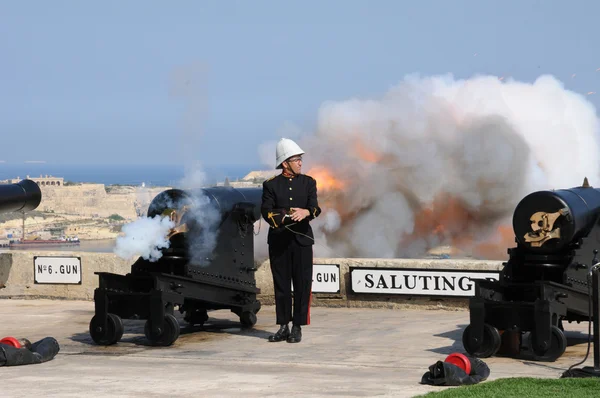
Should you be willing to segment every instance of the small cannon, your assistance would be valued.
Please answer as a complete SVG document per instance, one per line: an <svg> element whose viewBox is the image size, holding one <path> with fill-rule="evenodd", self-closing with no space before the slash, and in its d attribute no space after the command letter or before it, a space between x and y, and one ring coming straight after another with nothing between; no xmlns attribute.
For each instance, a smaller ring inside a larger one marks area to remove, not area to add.
<svg viewBox="0 0 600 398"><path fill-rule="evenodd" d="M262 188L248 188L214 187L191 191L173 189L161 192L152 201L148 210L148 217L169 217L174 224L168 235L170 246L162 251L162 256L156 261L150 261L140 257L132 264L131 273L124 275L99 272L99 287L94 291L95 314L90 323L90 335L97 344L106 345L114 344L120 340L124 331L122 319L146 319L144 334L154 345L169 346L179 337L180 327L174 315L175 306L183 314L186 321L193 325L202 325L208 318L207 310L228 309L238 315L243 326L250 327L257 323L256 315L261 306L256 297L260 291L256 286L254 256L254 223L259 220L262 194Z"/></svg>
<svg viewBox="0 0 600 398"><path fill-rule="evenodd" d="M569 189L539 191L529 194L520 201L513 214L513 226L517 247L508 249L509 259L505 262L498 281L485 280L475 281L475 295L470 300L470 323L463 332L463 345L466 351L475 357L491 357L503 349L508 356L520 357L523 339L526 335L535 360L554 361L563 354L567 346L563 322L593 321L591 301L594 295L592 279L587 277L591 267L598 262L597 254L600 249L600 190L590 187L586 178L582 186Z"/></svg>

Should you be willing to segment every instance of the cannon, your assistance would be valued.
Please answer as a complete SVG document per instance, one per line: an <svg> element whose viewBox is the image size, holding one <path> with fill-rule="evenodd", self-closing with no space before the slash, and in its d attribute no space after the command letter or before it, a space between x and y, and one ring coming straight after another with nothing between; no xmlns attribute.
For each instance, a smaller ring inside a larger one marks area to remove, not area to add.
<svg viewBox="0 0 600 398"><path fill-rule="evenodd" d="M497 280L474 280L475 294L469 301L470 323L463 331L462 342L465 349L471 355L482 358L489 357L497 354L512 357L521 357L528 355L537 361L555 361L563 354L567 346L563 322L593 321L592 303L594 281L589 276L592 266L597 263L600 246L600 190L590 186L586 178L581 186L568 189L538 191L528 194L517 205L513 214L513 225L516 247L507 249L509 259L505 262ZM530 352L524 353L525 346L529 346Z"/></svg>
<svg viewBox="0 0 600 398"><path fill-rule="evenodd" d="M42 197L40 188L33 180L26 179L14 184L0 184L0 213L6 213L19 211L24 212L33 210L37 208L41 202Z"/></svg>
<svg viewBox="0 0 600 398"><path fill-rule="evenodd" d="M89 331L94 342L101 345L110 345L120 341L124 332L123 319L145 319L144 335L154 345L169 346L179 338L180 326L174 314L176 307L190 325L201 325L208 320L208 310L228 309L237 315L243 327L252 327L256 322L261 305L256 297L260 292L256 285L254 255L254 224L260 217L262 188L212 187L194 190L169 189L160 193L150 202L147 217L168 217L174 223L168 234L169 247L161 249L162 256L156 261L140 257L131 265L131 272L125 275L97 271L100 283L94 293L95 313L90 322Z"/></svg>

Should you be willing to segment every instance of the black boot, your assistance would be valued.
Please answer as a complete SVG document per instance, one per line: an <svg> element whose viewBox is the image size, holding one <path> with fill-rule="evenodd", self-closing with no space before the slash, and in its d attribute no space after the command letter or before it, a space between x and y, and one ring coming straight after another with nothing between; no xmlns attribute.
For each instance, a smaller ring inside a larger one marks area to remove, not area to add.
<svg viewBox="0 0 600 398"><path fill-rule="evenodd" d="M291 333L287 339L288 344L289 343L298 343L301 341L302 337L301 326L297 325L293 325L291 332Z"/></svg>
<svg viewBox="0 0 600 398"><path fill-rule="evenodd" d="M269 336L269 342L276 342L285 341L288 337L290 335L290 331L288 326L286 323L285 325L281 325L279 330L273 335Z"/></svg>

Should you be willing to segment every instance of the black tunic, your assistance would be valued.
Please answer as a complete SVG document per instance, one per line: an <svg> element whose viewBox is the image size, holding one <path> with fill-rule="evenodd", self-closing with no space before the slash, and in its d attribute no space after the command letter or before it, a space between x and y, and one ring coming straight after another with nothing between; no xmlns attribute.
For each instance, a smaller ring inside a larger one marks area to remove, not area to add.
<svg viewBox="0 0 600 398"><path fill-rule="evenodd" d="M314 235L309 222L320 215L321 210L318 204L316 180L310 176L302 174L292 177L286 177L280 174L263 183L262 206L261 210L263 218L269 223L268 244L287 244L291 239L295 239L301 246L314 245ZM302 208L309 210L310 215L300 222L296 223L288 217L284 217L292 207Z"/></svg>

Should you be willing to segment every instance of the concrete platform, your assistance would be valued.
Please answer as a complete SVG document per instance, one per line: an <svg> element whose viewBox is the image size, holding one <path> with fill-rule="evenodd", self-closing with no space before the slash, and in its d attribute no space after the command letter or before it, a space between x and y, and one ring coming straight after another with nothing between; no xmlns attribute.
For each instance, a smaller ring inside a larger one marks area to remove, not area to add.
<svg viewBox="0 0 600 398"><path fill-rule="evenodd" d="M49 336L55 337L61 345L61 351L55 359L44 364L2 368L2 397L56 396L65 397L96 396L126 397L181 396L265 397L276 396L342 396L346 397L379 396L410 397L443 388L418 384L429 366L452 352L464 352L460 341L463 327L468 323L468 311L460 309L453 310L334 308L312 308L312 325L303 328L303 340L300 344L269 343L266 338L274 329L274 307L264 307L259 313L257 326L251 330L240 330L236 315L225 310L211 312L209 322L202 328L188 330L181 318L182 335L172 347L148 347L143 333L143 321L125 321L126 331L122 341L115 346L103 347L94 345L88 333L88 325L94 311L93 302L85 301L33 300L0 300L0 336L26 337L33 341ZM491 370L490 379L527 376L556 378L571 365L583 359L587 345L587 324L565 324L570 345L564 355L554 364L496 357L485 359ZM592 353L586 364L593 365Z"/></svg>

